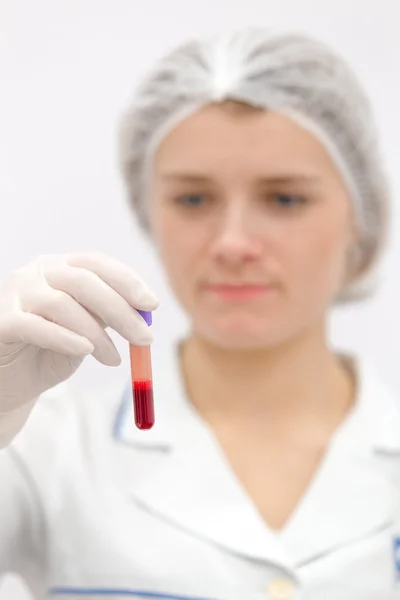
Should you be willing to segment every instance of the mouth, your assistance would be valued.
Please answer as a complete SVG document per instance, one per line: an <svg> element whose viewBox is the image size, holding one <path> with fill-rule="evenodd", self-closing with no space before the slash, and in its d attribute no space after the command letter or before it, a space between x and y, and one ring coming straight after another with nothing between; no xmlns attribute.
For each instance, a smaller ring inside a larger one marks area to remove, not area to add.
<svg viewBox="0 0 400 600"><path fill-rule="evenodd" d="M249 283L243 284L229 284L221 283L219 284L209 284L205 286L206 292L210 293L226 300L251 300L262 296L272 291L275 287L271 284L253 284Z"/></svg>

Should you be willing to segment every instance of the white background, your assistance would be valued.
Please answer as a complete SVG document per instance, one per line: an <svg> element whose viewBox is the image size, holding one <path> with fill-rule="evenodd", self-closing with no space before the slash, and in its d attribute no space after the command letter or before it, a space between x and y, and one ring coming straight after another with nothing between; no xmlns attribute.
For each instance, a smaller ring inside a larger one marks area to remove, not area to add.
<svg viewBox="0 0 400 600"><path fill-rule="evenodd" d="M400 38L397 0L145 0L0 0L0 281L10 271L42 253L97 250L115 256L136 268L156 290L162 301L156 316L154 352L162 352L163 344L176 329L184 326L184 320L170 297L150 247L141 236L126 205L115 159L115 129L120 110L124 106L139 75L156 57L172 44L193 34L236 28L245 24L285 27L316 34L332 44L352 62L373 97L395 200L400 192L399 148L400 130ZM394 201L392 224L392 239L383 272L380 292L373 301L335 315L332 323L333 341L359 351L374 361L383 376L400 392L398 349L400 290L398 267L400 252L400 213ZM106 380L127 378L126 344L115 338L125 360L119 369L106 369L89 358L75 377L75 385L100 387ZM13 579L5 581L0 600L26 600L26 593Z"/></svg>

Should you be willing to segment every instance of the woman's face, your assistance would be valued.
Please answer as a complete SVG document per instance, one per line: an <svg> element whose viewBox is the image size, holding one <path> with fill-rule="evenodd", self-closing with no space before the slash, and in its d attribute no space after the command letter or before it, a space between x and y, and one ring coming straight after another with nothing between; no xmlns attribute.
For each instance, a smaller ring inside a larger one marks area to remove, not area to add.
<svg viewBox="0 0 400 600"><path fill-rule="evenodd" d="M259 348L281 343L320 323L328 306L343 284L346 266L346 256L354 234L351 204L341 177L326 150L314 136L283 115L227 103L207 107L178 125L162 142L155 153L150 188L150 216L153 234L171 286L190 318L197 334L223 347L240 349Z"/></svg>

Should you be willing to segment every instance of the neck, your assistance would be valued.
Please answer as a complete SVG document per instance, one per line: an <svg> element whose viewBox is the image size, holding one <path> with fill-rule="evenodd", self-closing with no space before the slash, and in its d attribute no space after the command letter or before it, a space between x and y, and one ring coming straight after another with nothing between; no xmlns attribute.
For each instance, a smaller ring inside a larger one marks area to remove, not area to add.
<svg viewBox="0 0 400 600"><path fill-rule="evenodd" d="M216 346L193 333L182 346L182 366L187 390L192 402L203 417L210 422L219 421L244 424L255 423L259 425L267 422L275 427L298 429L302 424L324 426L330 431L343 419L353 402L354 392L354 383L349 371L338 357L328 348L325 338L325 325L277 347L243 352L227 350Z"/></svg>

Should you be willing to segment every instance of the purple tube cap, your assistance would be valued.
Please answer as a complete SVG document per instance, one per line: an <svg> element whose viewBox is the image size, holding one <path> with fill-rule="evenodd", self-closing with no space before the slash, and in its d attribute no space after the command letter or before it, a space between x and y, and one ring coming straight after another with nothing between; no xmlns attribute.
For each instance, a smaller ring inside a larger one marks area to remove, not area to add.
<svg viewBox="0 0 400 600"><path fill-rule="evenodd" d="M138 310L137 312L141 315L146 322L148 326L151 326L152 324L152 313L153 312L149 311Z"/></svg>

